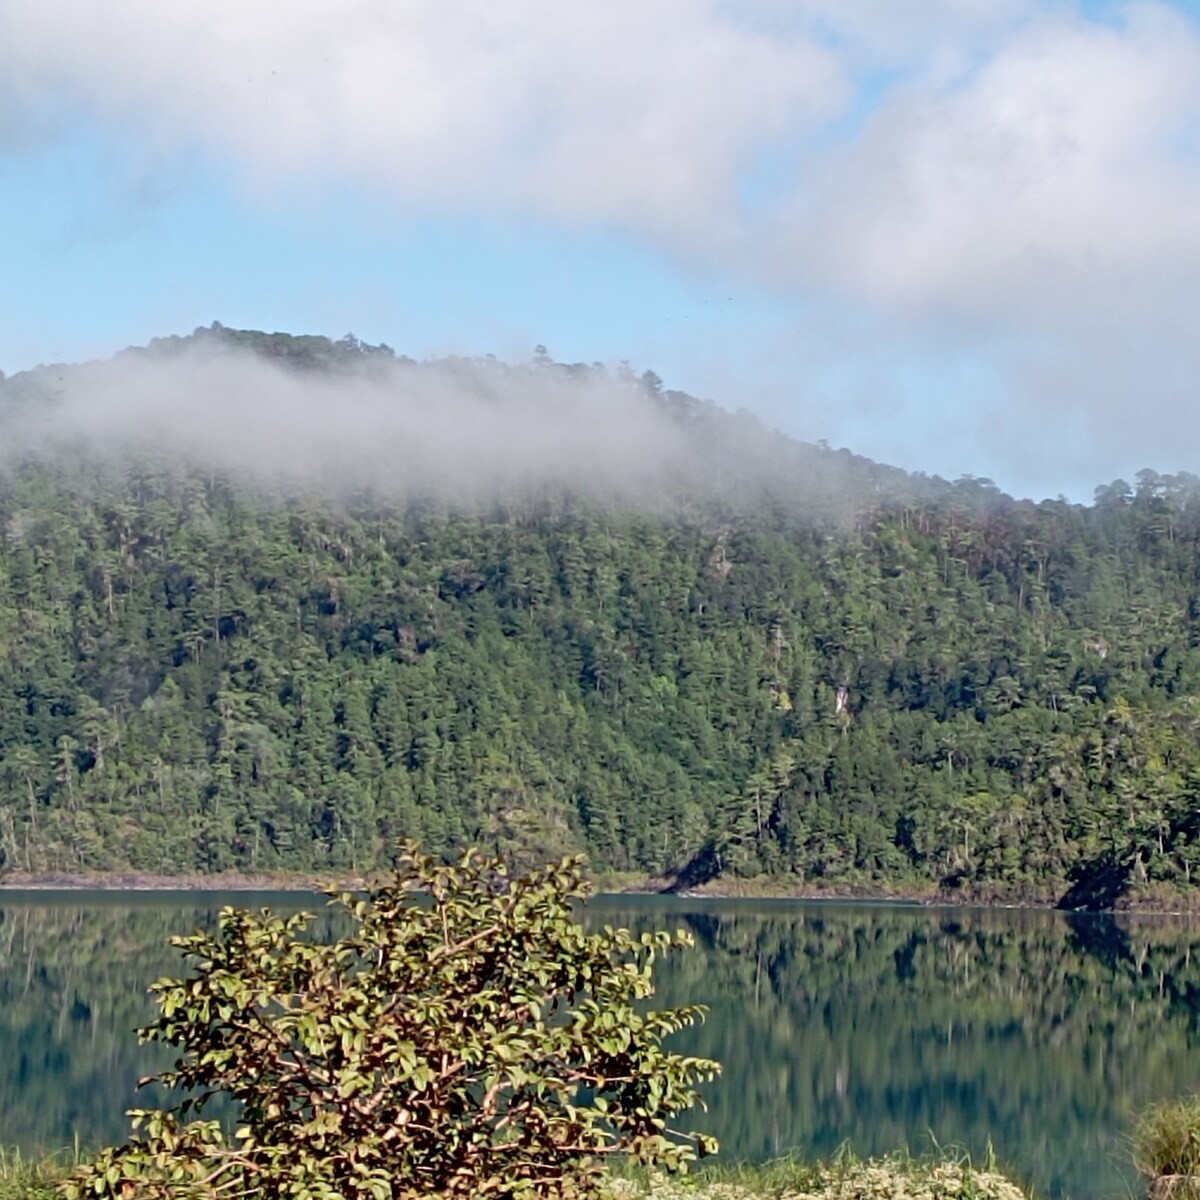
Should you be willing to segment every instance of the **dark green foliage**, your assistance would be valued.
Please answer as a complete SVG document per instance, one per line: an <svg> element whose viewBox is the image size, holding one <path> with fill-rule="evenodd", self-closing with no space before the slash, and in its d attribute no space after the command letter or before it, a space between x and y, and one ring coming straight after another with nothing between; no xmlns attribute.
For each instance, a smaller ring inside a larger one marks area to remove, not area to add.
<svg viewBox="0 0 1200 1200"><path fill-rule="evenodd" d="M416 836L438 854L475 842L526 864L585 849L599 868L648 872L695 884L718 875L768 873L818 887L892 886L1103 905L1140 892L1191 890L1200 850L1194 793L1200 776L1200 499L1194 477L1153 475L1099 489L1095 506L1012 501L984 481L912 478L840 452L791 443L692 399L642 382L642 395L684 429L701 468L633 508L534 486L460 504L392 491L308 492L145 455L122 462L17 460L0 470L0 853L8 870L366 871L382 866L397 836ZM372 369L392 354L360 343L211 329L197 338L236 343L304 370ZM0 387L0 404L30 404L31 380L19 376ZM141 351L169 356L190 338ZM537 362L526 370L587 370Z"/></svg>
<svg viewBox="0 0 1200 1200"><path fill-rule="evenodd" d="M196 968L190 979L161 981L152 988L161 1014L140 1036L181 1050L176 1067L155 1078L186 1096L167 1110L134 1110L135 1133L129 1143L101 1154L63 1187L65 1200L100 1197L244 1196L380 1200L437 1196L543 1197L592 1194L599 1183L598 1159L617 1151L676 1170L716 1147L710 1138L673 1131L667 1121L700 1101L693 1085L720 1070L714 1062L666 1053L661 1040L698 1020L702 1008L644 1011L655 956L691 942L685 934L586 933L572 909L588 892L580 859L569 859L510 880L503 864L469 851L457 866L438 866L409 844L394 875L361 898L346 893L334 899L353 929L337 941L320 943L302 936L312 918L224 909L217 937L203 932L172 940ZM217 1120L181 1119L223 1094L239 1105L239 1130L230 1137Z"/></svg>

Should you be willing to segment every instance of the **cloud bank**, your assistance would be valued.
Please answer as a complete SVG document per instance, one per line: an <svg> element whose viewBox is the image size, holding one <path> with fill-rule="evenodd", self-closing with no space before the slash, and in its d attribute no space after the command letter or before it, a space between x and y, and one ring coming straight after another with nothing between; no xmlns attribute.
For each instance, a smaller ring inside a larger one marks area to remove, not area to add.
<svg viewBox="0 0 1200 1200"><path fill-rule="evenodd" d="M1056 298L1093 273L1149 270L1200 247L1200 27L1163 3L1120 6L1111 24L1023 1L748 0L744 6L680 0L570 7L543 0L489 0L464 3L294 0L285 17L267 0L44 2L0 6L0 108L8 138L48 136L86 115L116 123L163 153L183 147L237 164L250 185L271 190L347 179L377 188L403 204L469 213L497 211L628 228L662 239L695 257L739 266L786 288L819 284L888 308L921 312L948 305L978 313L1024 309L1034 284L1051 280Z"/></svg>
<svg viewBox="0 0 1200 1200"><path fill-rule="evenodd" d="M834 54L806 40L780 40L737 24L708 4L685 0L612 0L602 5L563 5L544 0L472 0L451 6L435 0L294 1L284 12L267 0L157 3L123 0L99 8L82 0L47 0L46 5L0 5L0 109L16 115L6 126L47 131L81 111L132 127L154 148L187 146L235 164L261 189L343 178L377 188L406 204L458 211L529 212L563 221L609 221L684 242L718 235L720 215L736 205L739 176L763 142L828 114L843 86Z"/></svg>
<svg viewBox="0 0 1200 1200"><path fill-rule="evenodd" d="M277 364L251 351L199 343L167 355L127 352L107 361L31 372L0 387L0 461L33 458L104 466L138 460L227 471L265 483L343 493L357 489L443 495L456 500L488 499L520 487L559 486L581 495L633 500L660 495L665 481L691 461L680 426L648 401L639 387L598 371L572 375L555 366L510 367L484 360L446 360L424 365L377 356L360 368L304 372Z"/></svg>

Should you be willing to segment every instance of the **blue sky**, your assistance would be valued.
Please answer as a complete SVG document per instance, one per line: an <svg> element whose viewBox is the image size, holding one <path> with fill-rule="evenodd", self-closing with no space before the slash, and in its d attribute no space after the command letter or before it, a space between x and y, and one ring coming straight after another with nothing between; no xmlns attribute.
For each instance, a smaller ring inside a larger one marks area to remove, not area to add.
<svg viewBox="0 0 1200 1200"><path fill-rule="evenodd" d="M1199 350L1193 328L1200 281L1200 4L1000 0L617 0L568 6L543 0L294 0L286 14L264 0L112 0L0 5L0 369L87 358L205 323L357 336L417 357L449 352L523 358L540 342L563 361L626 361L729 408L746 407L782 430L932 473L986 475L1017 494L1089 496L1094 485L1145 467L1200 473Z"/></svg>

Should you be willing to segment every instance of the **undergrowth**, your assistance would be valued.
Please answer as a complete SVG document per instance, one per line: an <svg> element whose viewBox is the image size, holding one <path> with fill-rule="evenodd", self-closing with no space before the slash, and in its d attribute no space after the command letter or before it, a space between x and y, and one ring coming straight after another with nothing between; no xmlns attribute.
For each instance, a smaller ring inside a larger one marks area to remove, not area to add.
<svg viewBox="0 0 1200 1200"><path fill-rule="evenodd" d="M1191 1096L1152 1106L1140 1117L1132 1137L1132 1155L1135 1167L1150 1179L1150 1193L1156 1197L1200 1198L1200 1096Z"/></svg>
<svg viewBox="0 0 1200 1200"><path fill-rule="evenodd" d="M1028 1200L1027 1193L996 1170L993 1162L976 1168L965 1154L915 1157L902 1153L874 1159L860 1159L846 1146L830 1160L816 1163L791 1156L763 1163L707 1163L685 1176L669 1176L629 1165L613 1164L604 1190L608 1200ZM78 1151L37 1159L22 1155L20 1151L0 1148L0 1200L57 1200L56 1186L81 1162Z"/></svg>
<svg viewBox="0 0 1200 1200"><path fill-rule="evenodd" d="M57 1183L79 1163L78 1152L72 1151L53 1156L34 1158L24 1155L19 1150L0 1147L0 1200L55 1200Z"/></svg>
<svg viewBox="0 0 1200 1200"><path fill-rule="evenodd" d="M764 1163L705 1164L686 1177L670 1177L628 1169L610 1178L609 1193L613 1200L1028 1200L1027 1192L998 1171L991 1158L981 1168L974 1165L966 1154L915 1156L902 1152L879 1158L861 1159L845 1146L831 1160L816 1163L789 1157Z"/></svg>

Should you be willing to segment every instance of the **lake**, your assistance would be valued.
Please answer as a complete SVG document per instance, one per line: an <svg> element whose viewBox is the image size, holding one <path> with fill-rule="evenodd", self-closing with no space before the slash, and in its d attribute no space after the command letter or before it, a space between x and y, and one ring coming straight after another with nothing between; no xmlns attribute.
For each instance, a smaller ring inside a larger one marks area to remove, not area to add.
<svg viewBox="0 0 1200 1200"><path fill-rule="evenodd" d="M982 1160L990 1140L1002 1164L1043 1194L1088 1198L1127 1195L1125 1142L1134 1112L1149 1102L1200 1090L1200 925L1182 919L860 904L609 897L592 902L588 920L647 928L688 928L696 938L696 951L663 962L656 970L662 1004L705 1002L712 1009L707 1023L672 1045L723 1061L724 1078L707 1088L709 1111L692 1124L720 1136L724 1155L762 1160L792 1150L826 1155L848 1138L861 1154L956 1145ZM170 934L213 925L219 906L317 907L322 899L286 894L15 892L0 892L0 1143L34 1150L121 1140L127 1128L122 1111L135 1102L135 1078L167 1064L171 1052L137 1045L132 1029L152 1016L143 991L158 976L179 972L180 961L165 941Z"/></svg>

